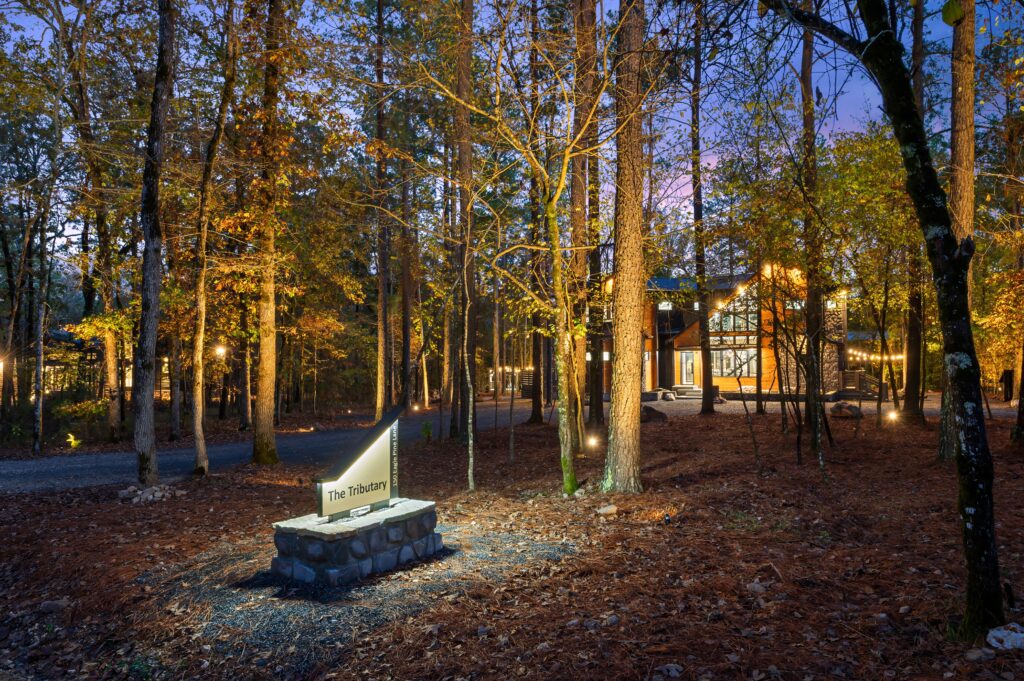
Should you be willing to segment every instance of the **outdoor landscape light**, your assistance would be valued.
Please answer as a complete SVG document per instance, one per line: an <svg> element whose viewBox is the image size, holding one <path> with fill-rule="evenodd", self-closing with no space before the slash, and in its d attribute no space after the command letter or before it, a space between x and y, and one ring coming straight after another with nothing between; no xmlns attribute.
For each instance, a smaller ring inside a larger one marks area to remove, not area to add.
<svg viewBox="0 0 1024 681"><path fill-rule="evenodd" d="M215 348L215 353L218 358L224 358L226 354L226 348L222 345L217 345Z"/></svg>
<svg viewBox="0 0 1024 681"><path fill-rule="evenodd" d="M898 413L894 410L893 410L888 413L888 417L890 421L896 421L898 418Z"/></svg>
<svg viewBox="0 0 1024 681"><path fill-rule="evenodd" d="M598 444L598 438L594 436L590 436L588 439L588 446L591 447L596 447Z"/></svg>

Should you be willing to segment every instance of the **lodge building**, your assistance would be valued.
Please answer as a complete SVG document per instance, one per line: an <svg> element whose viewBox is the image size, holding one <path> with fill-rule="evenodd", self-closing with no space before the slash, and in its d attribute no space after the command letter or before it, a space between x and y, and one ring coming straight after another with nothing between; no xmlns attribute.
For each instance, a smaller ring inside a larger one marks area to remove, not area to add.
<svg viewBox="0 0 1024 681"><path fill-rule="evenodd" d="M804 311L805 288L801 272L766 265L762 271L734 276L708 277L710 337L713 385L723 394L754 393L759 376L763 393L779 395L780 387L790 394L804 392L796 362L807 360ZM655 277L648 280L643 333L642 386L647 399L656 399L660 391L671 391L682 397L699 395L703 388L699 330L700 308L696 282L693 278ZM847 299L842 290L824 299L824 341L820 369L823 394L836 393L842 388L847 332ZM611 336L612 309L606 309L601 358L606 398L611 386L611 358L614 348ZM604 292L609 295L614 282L607 280Z"/></svg>

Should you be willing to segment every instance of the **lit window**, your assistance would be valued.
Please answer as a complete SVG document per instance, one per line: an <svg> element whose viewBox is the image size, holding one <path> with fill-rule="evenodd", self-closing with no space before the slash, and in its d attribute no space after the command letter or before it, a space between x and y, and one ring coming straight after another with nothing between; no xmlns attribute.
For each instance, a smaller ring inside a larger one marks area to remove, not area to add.
<svg viewBox="0 0 1024 681"><path fill-rule="evenodd" d="M753 376L756 370L756 362L757 352L756 348L740 348L736 349L712 350L712 374L717 377L746 377Z"/></svg>

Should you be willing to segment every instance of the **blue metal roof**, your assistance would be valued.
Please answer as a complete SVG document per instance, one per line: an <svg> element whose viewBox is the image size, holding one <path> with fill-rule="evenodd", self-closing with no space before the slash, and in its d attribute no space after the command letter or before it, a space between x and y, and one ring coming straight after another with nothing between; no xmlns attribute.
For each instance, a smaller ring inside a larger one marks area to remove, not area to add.
<svg viewBox="0 0 1024 681"><path fill-rule="evenodd" d="M682 290L696 290L696 280L691 277L653 277L648 280L647 285L647 290L677 291Z"/></svg>
<svg viewBox="0 0 1024 681"><path fill-rule="evenodd" d="M674 291L697 291L696 277L651 277L647 283L647 290ZM734 276L714 276L708 277L708 288L714 291L731 290L743 283L749 281L755 273L745 273Z"/></svg>

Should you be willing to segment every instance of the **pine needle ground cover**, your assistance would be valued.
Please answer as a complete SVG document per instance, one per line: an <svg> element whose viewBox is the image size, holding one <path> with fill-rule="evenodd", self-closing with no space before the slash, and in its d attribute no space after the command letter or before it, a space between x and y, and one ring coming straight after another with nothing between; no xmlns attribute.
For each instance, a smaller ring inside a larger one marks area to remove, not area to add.
<svg viewBox="0 0 1024 681"><path fill-rule="evenodd" d="M312 469L298 467L242 468L176 486L187 493L147 505L119 499L115 488L5 496L0 507L0 678L337 678L882 679L1024 679L1024 658L1011 652L995 654L950 639L962 600L963 572L955 508L954 470L935 460L936 427L833 423L837 444L829 453L825 478L814 464L795 465L793 436L780 434L777 416L754 419L763 465L759 474L743 417L722 414L714 417L683 416L643 426L643 494L606 497L595 492L603 461L597 451L577 463L584 492L568 500L559 491L557 435L553 427L516 428L516 461L508 462L508 431L480 435L476 494L464 493L465 451L449 442L413 445L401 453L402 494L436 500L449 550L442 557L341 590L300 589L269 577L272 521L313 511ZM996 457L996 503L1004 580L1018 585L1024 534L1024 460L1007 443L1009 423L996 421L989 426Z"/></svg>

